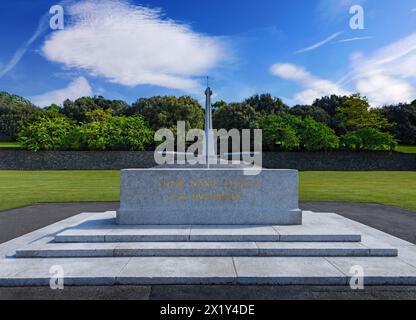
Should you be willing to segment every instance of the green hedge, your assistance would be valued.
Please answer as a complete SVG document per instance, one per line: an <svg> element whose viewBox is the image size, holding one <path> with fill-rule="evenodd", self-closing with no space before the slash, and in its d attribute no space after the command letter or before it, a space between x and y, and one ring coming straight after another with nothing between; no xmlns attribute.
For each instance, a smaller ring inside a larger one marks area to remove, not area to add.
<svg viewBox="0 0 416 320"><path fill-rule="evenodd" d="M94 151L103 150L115 150L144 151L153 147L153 130L149 128L143 117L139 116L125 117L126 116L112 117L105 117L100 121L93 121L89 123L81 124L77 124L65 116L54 113L46 113L41 115L23 127L19 134L19 141L23 147L29 150L36 151L42 150L46 151L63 150L89 150Z"/></svg>

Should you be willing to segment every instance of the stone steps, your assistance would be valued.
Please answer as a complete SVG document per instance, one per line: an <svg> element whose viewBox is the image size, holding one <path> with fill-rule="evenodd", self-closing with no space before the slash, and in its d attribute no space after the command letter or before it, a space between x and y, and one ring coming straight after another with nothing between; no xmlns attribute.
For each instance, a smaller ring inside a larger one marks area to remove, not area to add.
<svg viewBox="0 0 416 320"><path fill-rule="evenodd" d="M336 227L323 229L319 226L308 228L301 226L292 227L270 226L145 226L121 227L114 224L110 226L92 226L89 228L81 227L68 229L56 235L54 241L58 243L113 243L117 242L121 243L126 242L360 242L362 238L360 234Z"/></svg>
<svg viewBox="0 0 416 320"><path fill-rule="evenodd" d="M104 213L85 213L47 227L0 246L0 286L48 286L51 278L51 266L62 266L65 273L65 286L78 285L141 285L166 284L185 285L196 284L217 285L221 284L308 285L348 285L355 266L363 267L365 285L416 285L416 247L410 243L334 214L305 212L303 226L228 227L224 226L142 227L121 227L115 224L114 213ZM333 236L360 235L361 241L341 242L324 241L323 235ZM111 239L111 235L123 236L121 240L128 240L127 236L133 236L145 241L121 242L104 242ZM67 240L76 240L76 236L81 236L77 242L55 242L55 235L68 236ZM217 241L191 241L193 235L203 236ZM98 236L91 242L78 242L93 235ZM173 234L175 240L183 236L181 241L166 241ZM236 239L241 241L218 241L224 238L229 240ZM307 240L321 240L295 242L303 238ZM242 241L245 239L258 239L258 241ZM140 230L132 234L131 230L136 228ZM281 241L287 237L294 241ZM272 239L277 241L259 241Z"/></svg>
<svg viewBox="0 0 416 320"><path fill-rule="evenodd" d="M36 242L16 251L16 258L51 258L96 257L238 257L249 256L272 257L396 257L398 253L397 249L388 247L370 248L358 243L344 243L322 242L318 243L304 242L190 242L144 242L122 243L54 243Z"/></svg>

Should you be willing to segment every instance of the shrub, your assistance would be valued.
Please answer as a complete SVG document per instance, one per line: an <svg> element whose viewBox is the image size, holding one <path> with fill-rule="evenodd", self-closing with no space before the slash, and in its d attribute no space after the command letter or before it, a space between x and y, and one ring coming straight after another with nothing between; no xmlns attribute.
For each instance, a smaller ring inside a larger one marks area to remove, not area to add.
<svg viewBox="0 0 416 320"><path fill-rule="evenodd" d="M109 119L102 121L95 121L81 126L70 135L74 138L69 140L69 144L74 148L90 150L118 150L141 151L145 150L153 144L153 130L149 128L142 116L134 116L132 117L110 117Z"/></svg>
<svg viewBox="0 0 416 320"><path fill-rule="evenodd" d="M352 132L350 132L341 137L342 144L346 149L360 151L393 151L398 145L397 140L389 133L384 133L376 129L372 128L365 128Z"/></svg>
<svg viewBox="0 0 416 320"><path fill-rule="evenodd" d="M71 120L64 116L50 112L48 113L40 114L34 119L24 125L20 130L18 140L22 146L29 150L36 151L42 150L46 151L59 150L63 149L63 142L67 139L69 134L73 131L75 126Z"/></svg>

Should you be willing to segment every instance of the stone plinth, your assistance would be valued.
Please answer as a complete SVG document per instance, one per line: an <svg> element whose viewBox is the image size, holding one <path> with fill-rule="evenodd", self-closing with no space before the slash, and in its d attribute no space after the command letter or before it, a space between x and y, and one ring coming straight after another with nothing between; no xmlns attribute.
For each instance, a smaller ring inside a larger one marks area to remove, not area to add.
<svg viewBox="0 0 416 320"><path fill-rule="evenodd" d="M123 225L300 225L302 221L302 213L298 205L298 172L294 170L268 170L264 168L258 176L245 176L242 169L186 169L159 168L155 169L135 169L121 170L121 206L117 213L117 223Z"/></svg>

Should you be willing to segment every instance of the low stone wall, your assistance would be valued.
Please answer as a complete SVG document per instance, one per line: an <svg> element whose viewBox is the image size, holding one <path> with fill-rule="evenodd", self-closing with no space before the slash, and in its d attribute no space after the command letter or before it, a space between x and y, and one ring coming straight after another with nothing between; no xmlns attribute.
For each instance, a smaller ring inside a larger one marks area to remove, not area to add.
<svg viewBox="0 0 416 320"><path fill-rule="evenodd" d="M69 152L33 152L21 150L0 150L0 170L116 170L130 168L150 168L155 166L154 152ZM374 171L378 170L387 171L416 171L416 154L386 153L381 152L367 153L334 152L326 153L308 153L304 152L284 153L263 153L263 164L264 168L297 169L303 171Z"/></svg>
<svg viewBox="0 0 416 320"><path fill-rule="evenodd" d="M343 152L334 152L326 153L322 152L310 153L302 152L296 153L263 153L263 167L270 168L274 168L289 169L294 168L303 171L412 171L416 170L416 154L389 153L381 152L365 152L361 153Z"/></svg>
<svg viewBox="0 0 416 320"><path fill-rule="evenodd" d="M128 168L150 168L155 166L154 157L154 152L114 152L108 151L104 152L74 151L67 151L35 152L20 150L0 150L0 170L118 170Z"/></svg>

